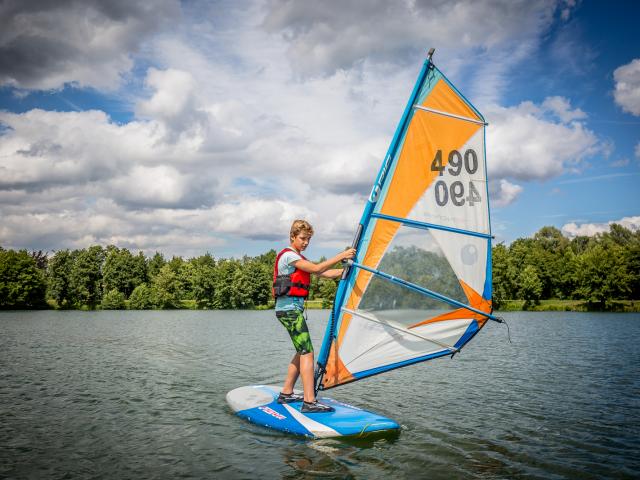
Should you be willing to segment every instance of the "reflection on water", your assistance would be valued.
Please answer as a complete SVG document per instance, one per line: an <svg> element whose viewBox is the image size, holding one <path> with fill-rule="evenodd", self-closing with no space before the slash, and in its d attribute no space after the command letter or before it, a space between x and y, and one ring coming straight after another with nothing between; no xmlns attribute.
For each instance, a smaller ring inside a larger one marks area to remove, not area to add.
<svg viewBox="0 0 640 480"><path fill-rule="evenodd" d="M530 313L504 314L510 322L513 344L508 343L505 329L490 323L455 359L444 358L329 390L326 395L390 416L403 425L399 436L348 440L298 438L263 429L235 417L225 403L225 392L242 385L280 383L292 353L289 337L270 312L3 312L0 316L0 478L171 478L175 477L276 478L630 478L639 476L640 382L636 369L640 361L640 314ZM311 310L309 323L317 351L328 313Z"/></svg>

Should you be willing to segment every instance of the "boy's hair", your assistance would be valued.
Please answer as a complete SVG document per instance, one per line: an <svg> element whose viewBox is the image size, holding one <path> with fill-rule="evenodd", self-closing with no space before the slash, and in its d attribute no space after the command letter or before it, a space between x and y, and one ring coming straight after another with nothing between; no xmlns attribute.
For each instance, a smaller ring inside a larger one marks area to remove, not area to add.
<svg viewBox="0 0 640 480"><path fill-rule="evenodd" d="M313 227L307 221L298 219L293 221L290 231L290 239L292 242L294 238L301 233L306 233L311 237L314 233Z"/></svg>

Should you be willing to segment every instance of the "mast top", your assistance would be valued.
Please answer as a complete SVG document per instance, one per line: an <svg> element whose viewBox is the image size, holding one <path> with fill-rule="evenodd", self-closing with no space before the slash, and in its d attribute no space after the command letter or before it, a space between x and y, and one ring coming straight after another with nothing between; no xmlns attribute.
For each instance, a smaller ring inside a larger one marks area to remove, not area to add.
<svg viewBox="0 0 640 480"><path fill-rule="evenodd" d="M427 55L427 59L431 62L432 61L432 57L435 51L435 48L430 48Z"/></svg>

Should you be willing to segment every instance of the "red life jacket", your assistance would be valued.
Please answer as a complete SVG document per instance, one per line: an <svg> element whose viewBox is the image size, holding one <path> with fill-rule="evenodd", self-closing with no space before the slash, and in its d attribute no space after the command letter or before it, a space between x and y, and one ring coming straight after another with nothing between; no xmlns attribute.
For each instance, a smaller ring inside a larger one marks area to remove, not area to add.
<svg viewBox="0 0 640 480"><path fill-rule="evenodd" d="M292 274L278 275L278 264L281 257L288 250L298 254L302 259L307 260L304 256L292 249L287 247L277 255L274 268L273 281L273 294L276 298L280 296L308 297L311 280L311 273L296 268Z"/></svg>

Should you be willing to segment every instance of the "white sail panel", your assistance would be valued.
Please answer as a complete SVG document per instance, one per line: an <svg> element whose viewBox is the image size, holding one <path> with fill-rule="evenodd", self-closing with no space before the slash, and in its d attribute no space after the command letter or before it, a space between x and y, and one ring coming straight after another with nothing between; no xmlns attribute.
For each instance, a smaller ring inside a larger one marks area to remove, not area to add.
<svg viewBox="0 0 640 480"><path fill-rule="evenodd" d="M364 372L391 364L396 364L417 358L438 353L451 354L456 352L455 344L468 328L472 320L468 319L455 320L424 325L416 329L403 331L392 324L378 323L354 314L349 326L350 334L345 339L342 349L342 360L345 366L356 378Z"/></svg>

